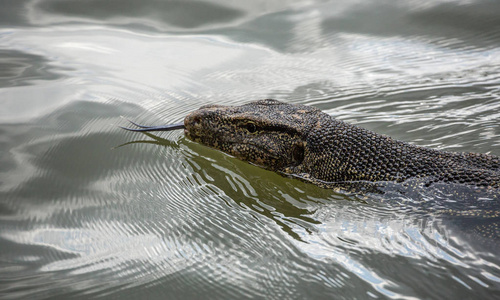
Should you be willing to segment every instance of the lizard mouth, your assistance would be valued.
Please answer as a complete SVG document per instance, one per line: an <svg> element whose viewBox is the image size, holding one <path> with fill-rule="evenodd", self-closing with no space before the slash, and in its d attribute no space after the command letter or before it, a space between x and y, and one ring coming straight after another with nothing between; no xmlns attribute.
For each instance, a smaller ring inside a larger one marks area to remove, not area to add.
<svg viewBox="0 0 500 300"><path fill-rule="evenodd" d="M184 135L189 139L194 140L192 139L198 136L193 135L188 129L184 129Z"/></svg>
<svg viewBox="0 0 500 300"><path fill-rule="evenodd" d="M294 159L286 156L282 156L264 147L251 143L241 143L233 142L228 153L239 159L261 167L269 170L278 171L284 171L288 168L297 166L300 162L298 163L294 161Z"/></svg>
<svg viewBox="0 0 500 300"><path fill-rule="evenodd" d="M265 148L253 143L233 141L216 138L212 135L197 134L185 128L184 133L187 138L193 141L226 153L231 155L241 160L255 164L265 168L273 168L273 165L277 165L281 157ZM225 143L226 147L223 146Z"/></svg>
<svg viewBox="0 0 500 300"><path fill-rule="evenodd" d="M280 157L279 156L265 148L253 143L245 143L231 142L233 152L238 153L246 153L253 152L250 150L254 150L255 153L260 154L260 155L257 156L263 156L262 153L263 154L273 159L277 159ZM244 152L239 149L243 149L247 147L247 151Z"/></svg>
<svg viewBox="0 0 500 300"><path fill-rule="evenodd" d="M208 132L199 132L201 131L194 128L185 127L184 132L185 137L192 141L200 143L207 146L215 147L215 143L216 143L218 139L213 136L215 135Z"/></svg>

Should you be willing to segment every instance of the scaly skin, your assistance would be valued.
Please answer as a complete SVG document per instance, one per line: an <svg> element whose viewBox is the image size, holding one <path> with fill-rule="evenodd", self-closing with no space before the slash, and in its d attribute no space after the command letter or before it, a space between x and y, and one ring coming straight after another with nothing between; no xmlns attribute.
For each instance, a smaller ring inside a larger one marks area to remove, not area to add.
<svg viewBox="0 0 500 300"><path fill-rule="evenodd" d="M427 183L438 182L450 182L494 188L500 188L500 159L496 156L484 154L447 152L413 145L337 120L316 108L302 105L293 105L267 99L239 106L220 106L214 105L204 106L188 115L184 120L185 134L187 138L230 154L240 159L286 175L298 177L324 187L336 182L367 181L392 181L401 182L411 178L425 178Z"/></svg>

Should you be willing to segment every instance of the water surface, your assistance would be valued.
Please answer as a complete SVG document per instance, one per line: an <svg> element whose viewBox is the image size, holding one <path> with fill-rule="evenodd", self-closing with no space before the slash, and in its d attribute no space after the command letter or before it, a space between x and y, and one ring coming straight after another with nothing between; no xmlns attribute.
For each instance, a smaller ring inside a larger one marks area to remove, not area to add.
<svg viewBox="0 0 500 300"><path fill-rule="evenodd" d="M402 193L403 186L395 187L385 194L360 195L328 190L278 175L187 140L180 131L148 135L126 132L116 127L127 123L121 116L146 124L157 125L182 121L186 114L204 104L239 105L262 97L315 106L337 118L414 144L452 151L500 154L500 4L494 1L262 1L235 3L231 1L108 1L28 0L0 2L0 299L63 299L86 298L215 299L359 299L382 298L411 299L494 299L500 297L499 217L495 214L476 216L442 214L443 210L500 210L495 194L477 194L460 186ZM466 199L454 196L457 190L466 195Z"/></svg>

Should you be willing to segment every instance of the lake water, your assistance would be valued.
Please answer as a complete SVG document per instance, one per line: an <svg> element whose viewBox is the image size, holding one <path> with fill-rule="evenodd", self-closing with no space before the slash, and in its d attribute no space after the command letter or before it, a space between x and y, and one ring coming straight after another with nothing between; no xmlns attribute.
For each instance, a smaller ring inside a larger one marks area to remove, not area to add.
<svg viewBox="0 0 500 300"><path fill-rule="evenodd" d="M399 1L245 1L20 0L0 2L0 242L0 299L248 299L500 299L499 206L494 195L481 195L463 202L453 198L454 191L372 194L362 195L323 189L261 169L185 139L181 130L150 136L118 129L128 123L121 116L150 126L182 121L185 115L205 104L239 105L254 100L268 98L315 106L339 119L419 145L448 150L500 154L500 1ZM438 212L451 207L463 212L485 204L495 212L486 217L447 216Z"/></svg>

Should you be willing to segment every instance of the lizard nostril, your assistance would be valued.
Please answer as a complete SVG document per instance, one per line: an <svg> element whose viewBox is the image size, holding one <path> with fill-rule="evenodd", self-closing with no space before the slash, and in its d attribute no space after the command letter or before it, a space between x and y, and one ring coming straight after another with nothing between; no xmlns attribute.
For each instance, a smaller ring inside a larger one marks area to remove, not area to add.
<svg viewBox="0 0 500 300"><path fill-rule="evenodd" d="M186 116L184 122L186 127L189 128L193 129L194 128L200 127L200 126L202 119L201 114L196 111Z"/></svg>
<svg viewBox="0 0 500 300"><path fill-rule="evenodd" d="M192 125L194 126L198 126L201 122L201 118L198 116L194 116L192 120Z"/></svg>

